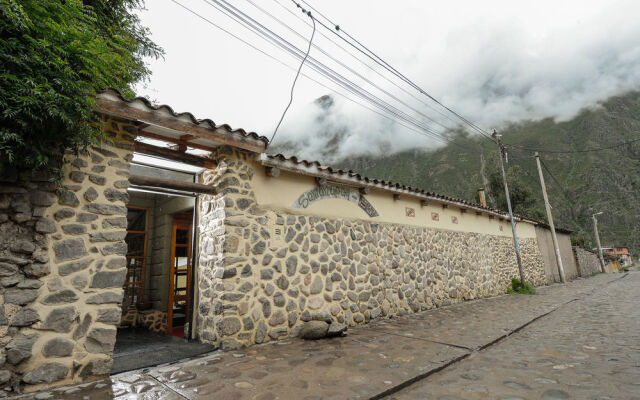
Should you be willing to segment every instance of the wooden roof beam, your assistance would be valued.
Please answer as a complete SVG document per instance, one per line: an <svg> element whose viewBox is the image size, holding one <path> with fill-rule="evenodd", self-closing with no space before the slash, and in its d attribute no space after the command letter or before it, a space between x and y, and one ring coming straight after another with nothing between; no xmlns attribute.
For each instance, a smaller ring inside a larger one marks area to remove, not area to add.
<svg viewBox="0 0 640 400"><path fill-rule="evenodd" d="M216 167L215 161L202 157L162 147L155 146L141 142L135 142L134 152L167 159L173 161L196 166L203 168L207 168L211 169Z"/></svg>

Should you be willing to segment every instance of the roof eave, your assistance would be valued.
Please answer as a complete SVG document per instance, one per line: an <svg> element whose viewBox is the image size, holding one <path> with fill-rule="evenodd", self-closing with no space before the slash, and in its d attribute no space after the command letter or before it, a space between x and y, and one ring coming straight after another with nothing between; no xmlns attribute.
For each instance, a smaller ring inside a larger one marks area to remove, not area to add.
<svg viewBox="0 0 640 400"><path fill-rule="evenodd" d="M176 113L167 105L155 106L145 99L140 97L130 100L123 97L120 93L113 89L108 89L96 95L96 112L128 120L149 126L156 126L191 135L199 139L207 140L216 145L227 145L258 153L263 153L267 147L268 141L265 137L239 129L234 130L227 125L217 125L209 119L200 120L195 118L191 113Z"/></svg>
<svg viewBox="0 0 640 400"><path fill-rule="evenodd" d="M395 194L399 194L416 198L422 200L428 200L450 205L465 209L486 213L504 219L509 220L509 215L495 210L472 204L450 199L436 195L398 187L393 187L377 182L365 177L364 179L358 178L346 173L347 176L338 176L334 173L322 170L315 165L308 166L301 162L295 162L287 159L283 160L271 157L265 153L257 155L258 161L264 166L280 168L280 169L313 177L322 178L335 183L343 184L359 188L366 188L382 190ZM537 224L537 221L533 221L519 216L514 216L515 221L522 221Z"/></svg>

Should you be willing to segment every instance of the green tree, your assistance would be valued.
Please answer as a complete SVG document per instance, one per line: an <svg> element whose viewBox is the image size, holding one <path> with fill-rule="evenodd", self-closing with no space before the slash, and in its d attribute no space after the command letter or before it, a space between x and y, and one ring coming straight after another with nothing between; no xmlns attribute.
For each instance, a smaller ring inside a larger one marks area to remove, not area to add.
<svg viewBox="0 0 640 400"><path fill-rule="evenodd" d="M101 139L99 126L93 111L95 103L94 96L101 88L114 87L126 95L133 95L132 85L149 77L150 71L144 61L145 57L162 57L163 50L149 39L149 30L142 26L134 11L143 7L143 0L0 0L0 175L8 168L33 171L45 168L59 179L63 155L68 148L75 154Z"/></svg>
<svg viewBox="0 0 640 400"><path fill-rule="evenodd" d="M542 221L546 220L545 214L538 206L532 190L527 184L524 178L524 172L521 166L513 164L508 167L506 172L513 212L533 219ZM493 168L489 176L489 187L491 192L495 197L497 203L497 207L503 210L507 210L506 195L504 189L502 173L498 167Z"/></svg>

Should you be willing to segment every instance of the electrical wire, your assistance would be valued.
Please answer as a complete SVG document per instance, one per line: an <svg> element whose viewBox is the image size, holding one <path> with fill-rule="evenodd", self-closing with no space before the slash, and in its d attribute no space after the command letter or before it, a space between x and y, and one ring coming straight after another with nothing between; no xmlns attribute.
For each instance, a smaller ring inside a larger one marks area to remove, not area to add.
<svg viewBox="0 0 640 400"><path fill-rule="evenodd" d="M380 107L401 117L411 124L425 131L433 137L441 136L440 134L423 125L419 121L360 87L317 60L313 57L309 57L309 64L319 72L358 96L375 104ZM291 54L296 57L301 57L302 51L288 41L272 31L257 21L224 0L204 0L205 2L229 16L263 38L282 48Z"/></svg>
<svg viewBox="0 0 640 400"><path fill-rule="evenodd" d="M464 147L431 130L404 112L385 102L376 96L358 86L318 61L314 57L308 56L308 63L313 69L354 94L373 104L384 111L386 111L423 131L425 136L445 142L452 143L460 147ZM295 46L286 40L224 0L202 0L209 5L240 23L247 29L262 38L288 52L295 57L300 58L303 52Z"/></svg>
<svg viewBox="0 0 640 400"><path fill-rule="evenodd" d="M622 146L640 141L640 138L628 141L620 142L610 146L597 148L588 149L580 150L557 151L551 150L530 148L515 144L505 144L505 146L521 150L531 151L535 151L543 153L566 154L577 153L594 152L613 149Z"/></svg>
<svg viewBox="0 0 640 400"><path fill-rule="evenodd" d="M254 45L215 23L209 19L203 16L186 6L175 0L170 0L174 3L193 15L204 21L213 27L218 29L263 55L291 70L296 72L296 68L291 66L262 50ZM330 87L314 78L302 72L301 75L347 100L364 108L390 121L392 121L415 133L422 134L422 132L415 128L406 124L401 120L391 117L364 104L335 89Z"/></svg>
<svg viewBox="0 0 640 400"><path fill-rule="evenodd" d="M489 134L485 131L469 120L442 103L404 75L367 47L323 14L306 1L300 0L317 14L333 25L334 29L332 29L320 21L318 21L324 28L332 32L341 39L357 50L364 54L378 64L412 87L455 116L467 125L489 140L493 140ZM356 46L341 36L338 32L342 33L359 45ZM294 4L298 5L295 0L291 0Z"/></svg>
<svg viewBox="0 0 640 400"><path fill-rule="evenodd" d="M319 34L335 46L354 59L371 71L406 94L408 95L439 115L453 123L459 126L460 122L453 119L448 115L439 110L424 100L415 95L386 76L377 70L340 44L327 35L319 31ZM310 26L309 23L296 14L278 0L273 0L280 8L292 15L297 19ZM258 8L262 9L250 0L246 0L248 1Z"/></svg>
<svg viewBox="0 0 640 400"><path fill-rule="evenodd" d="M313 28L312 33L310 37L308 46L307 51L298 69L291 88L290 97L289 101L277 125L267 146L271 145L274 140L278 130L283 120L293 101L294 88L300 74L302 68L309 55L312 46L313 40L316 30L316 25L314 20L310 11L308 11L307 14L311 19L313 23Z"/></svg>
<svg viewBox="0 0 640 400"><path fill-rule="evenodd" d="M356 76L370 85L393 99L421 116L444 129L451 129L444 125L405 102L393 94L378 85L338 59L330 54L314 42L313 47L315 48L330 59ZM301 34L261 7L251 0L245 0L264 14L274 20L297 36L303 38ZM315 21L312 17L311 19L315 27Z"/></svg>

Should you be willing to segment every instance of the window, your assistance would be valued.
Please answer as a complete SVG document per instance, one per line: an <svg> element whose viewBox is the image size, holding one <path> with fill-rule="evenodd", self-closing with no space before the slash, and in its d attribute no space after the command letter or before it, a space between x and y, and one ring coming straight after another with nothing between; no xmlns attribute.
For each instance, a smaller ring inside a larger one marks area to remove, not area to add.
<svg viewBox="0 0 640 400"><path fill-rule="evenodd" d="M144 290L148 225L148 209L139 207L129 206L127 214L127 234L125 238L128 248L126 257L127 263L127 272L124 287L123 310L133 307L142 301Z"/></svg>

